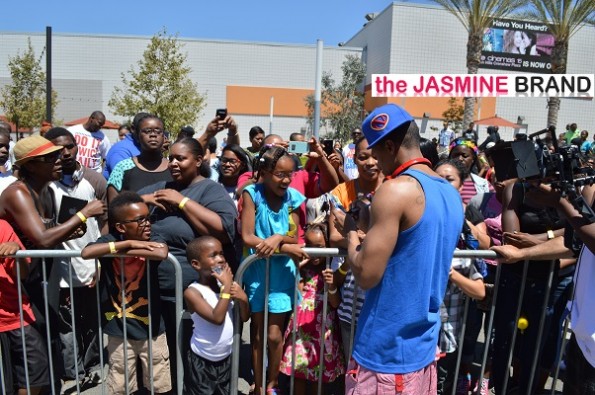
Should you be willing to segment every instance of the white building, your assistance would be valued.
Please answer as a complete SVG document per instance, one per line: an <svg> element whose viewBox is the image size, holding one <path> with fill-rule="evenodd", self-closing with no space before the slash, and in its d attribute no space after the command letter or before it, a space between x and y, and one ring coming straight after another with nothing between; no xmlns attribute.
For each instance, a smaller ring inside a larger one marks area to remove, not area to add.
<svg viewBox="0 0 595 395"><path fill-rule="evenodd" d="M188 64L193 69L192 77L201 92L207 95L207 106L194 126L200 132L214 115L217 108L226 108L239 121L242 145L248 145L248 130L256 124L269 131L270 97L274 97L273 131L284 136L307 129L305 97L314 90L316 51L315 44L301 45L208 40L180 38L188 55ZM360 55L367 65L366 110L390 101L402 105L415 117L429 116L426 138L435 137L437 133L429 127L441 128L442 114L447 107L446 98L370 98L370 75L376 73L465 73L467 32L456 18L444 9L434 6L394 2L380 12L372 15L368 23L341 47L324 47L323 70L331 72L338 81L341 77L341 66L347 54ZM113 114L107 104L115 86L121 85L121 75L137 64L149 41L149 37L78 35L55 33L53 37L53 83L59 97L56 118L65 121L89 115L93 110L102 110L110 120L123 121ZM521 116L531 132L546 127L546 98L483 98L478 101L476 120L497 115L514 122ZM567 73L593 73L595 61L595 28L587 26L580 30L570 41ZM40 54L45 42L45 34L0 33L0 86L9 82L8 58L25 50L29 36L36 52ZM595 105L592 100L562 99L557 130L562 131L567 123L576 122L580 129L595 131ZM511 138L513 129L501 130L502 138ZM493 73L493 70L482 69L481 73ZM480 140L485 131L483 126L480 130Z"/></svg>
<svg viewBox="0 0 595 395"><path fill-rule="evenodd" d="M305 97L313 92L315 83L316 45L299 45L190 39L182 38L183 50L188 54L187 63L192 70L191 78L197 83L199 91L207 96L206 107L194 126L200 132L214 116L217 108L226 108L239 124L242 144L248 146L248 131L253 126L258 125L268 132L270 127L271 96L274 100L272 132L288 137L290 133L307 130ZM121 74L136 66L151 37L80 35L53 33L52 47L52 81L59 98L55 118L64 122L90 115L93 110L102 110L109 120L124 121L121 117L115 116L107 104L115 86L121 86ZM8 59L26 50L29 36L38 57L45 45L45 34L0 33L0 87L10 82L8 67ZM341 80L341 66L347 54L361 55L361 49L342 47L324 47L323 70L331 72L336 79ZM109 135L113 142L116 138L115 132Z"/></svg>
<svg viewBox="0 0 595 395"><path fill-rule="evenodd" d="M358 32L350 39L345 42L346 46L363 48L362 56L367 65L366 96L366 109L370 110L379 105L390 102L402 105L415 117L419 119L426 113L430 115L428 126L442 128L442 114L447 108L447 98L372 98L370 89L371 75L375 73L414 74L426 73L455 74L466 74L466 54L467 32L457 18L441 7L409 3L394 2L378 13ZM497 115L513 122L517 122L518 117L523 117L530 133L547 127L547 110L545 98L479 98L477 120ZM595 73L595 53L593 45L595 41L595 27L586 26L570 39L567 64L567 73ZM563 132L566 124L576 122L579 130L588 129L591 136L595 130L595 104L592 100L562 99L558 120L558 131ZM510 139L514 129L500 129L501 138ZM507 71L480 69L480 73L507 73ZM485 135L485 127L480 127L480 141ZM437 136L428 129L427 137Z"/></svg>

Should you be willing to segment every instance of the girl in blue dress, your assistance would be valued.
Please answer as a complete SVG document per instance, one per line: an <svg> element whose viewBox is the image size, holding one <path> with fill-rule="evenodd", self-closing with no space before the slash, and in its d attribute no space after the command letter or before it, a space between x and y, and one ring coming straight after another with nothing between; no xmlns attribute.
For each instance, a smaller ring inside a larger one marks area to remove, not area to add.
<svg viewBox="0 0 595 395"><path fill-rule="evenodd" d="M241 229L244 244L245 256L255 254L263 258L252 265L244 274L244 282L251 309L251 336L253 367L255 379L255 395L262 395L262 360L264 328L264 303L268 301L268 382L266 386L266 394L276 394L280 362L282 356L284 327L288 317L292 310L295 287L296 265L288 255L272 255L279 252L288 254L300 260L306 257L298 244L298 231L299 224L298 209L306 198L296 190L289 187L295 170L294 160L284 148L277 146L264 146L261 151L255 166L255 179L261 182L244 188L242 195ZM265 296L265 278L267 259L263 259L269 257L270 273L270 280L268 300Z"/></svg>

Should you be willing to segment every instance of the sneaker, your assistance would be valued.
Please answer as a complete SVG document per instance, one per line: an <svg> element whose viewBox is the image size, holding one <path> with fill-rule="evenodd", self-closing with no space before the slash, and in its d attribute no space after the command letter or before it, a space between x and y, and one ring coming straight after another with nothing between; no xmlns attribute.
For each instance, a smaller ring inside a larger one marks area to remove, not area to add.
<svg viewBox="0 0 595 395"><path fill-rule="evenodd" d="M470 388L471 384L471 380L470 375L459 375L457 382L456 390L455 394L458 395L468 395Z"/></svg>
<svg viewBox="0 0 595 395"><path fill-rule="evenodd" d="M80 382L82 386L83 385L88 386L86 385L94 386L102 383L102 378L100 372L101 371L94 371L92 372L87 372Z"/></svg>
<svg viewBox="0 0 595 395"><path fill-rule="evenodd" d="M477 381L474 389L473 390L473 394L482 395L490 395L489 386L489 378L482 378L481 381L481 387L478 389L479 384L479 380Z"/></svg>

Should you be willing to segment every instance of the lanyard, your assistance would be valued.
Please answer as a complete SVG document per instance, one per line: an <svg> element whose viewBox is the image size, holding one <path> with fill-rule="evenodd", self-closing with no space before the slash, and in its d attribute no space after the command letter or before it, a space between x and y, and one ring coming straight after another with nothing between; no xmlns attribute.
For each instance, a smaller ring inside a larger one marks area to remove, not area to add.
<svg viewBox="0 0 595 395"><path fill-rule="evenodd" d="M406 162L397 168L390 176L386 176L384 181L385 181L396 178L398 176L409 168L417 164L423 164L429 166L431 169L432 165L429 159L423 158L416 158Z"/></svg>

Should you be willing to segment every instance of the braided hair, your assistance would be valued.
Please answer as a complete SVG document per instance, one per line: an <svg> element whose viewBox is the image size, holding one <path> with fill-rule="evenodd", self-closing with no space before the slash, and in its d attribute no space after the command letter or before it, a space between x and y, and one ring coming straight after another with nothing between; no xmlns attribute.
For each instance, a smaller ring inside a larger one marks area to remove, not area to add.
<svg viewBox="0 0 595 395"><path fill-rule="evenodd" d="M306 228L305 233L312 232L321 232L324 238L325 243L325 247L329 245L329 232L328 227L326 222L311 222L307 224Z"/></svg>
<svg viewBox="0 0 595 395"><path fill-rule="evenodd" d="M290 157L290 155L286 149L282 147L274 145L269 145L267 144L262 147L257 157L255 157L253 164L253 169L252 178L259 179L261 175L262 171L272 171L276 168L277 163L282 157L286 156Z"/></svg>

